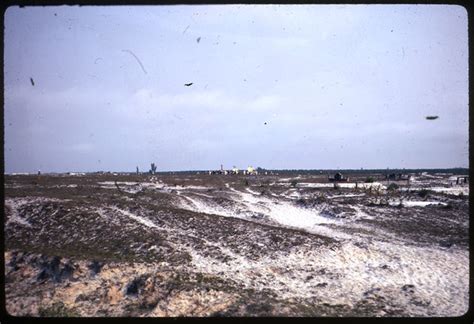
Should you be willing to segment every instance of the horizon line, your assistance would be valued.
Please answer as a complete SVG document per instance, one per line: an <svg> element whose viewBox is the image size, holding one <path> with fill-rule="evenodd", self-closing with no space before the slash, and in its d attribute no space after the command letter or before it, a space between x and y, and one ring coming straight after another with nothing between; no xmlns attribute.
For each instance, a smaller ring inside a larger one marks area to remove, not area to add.
<svg viewBox="0 0 474 324"><path fill-rule="evenodd" d="M321 171L379 171L402 170L410 171L417 170L453 170L458 169L465 170L469 170L469 167L453 167L409 168L357 168L359 169L351 168L336 168L306 169L269 169L257 167L255 170L259 169L264 171L277 172L293 172L298 171L302 172ZM136 171L108 171L104 170L90 171L49 171L43 172L40 170L42 174L57 174L80 173L90 174L97 173L104 173L111 174L115 173L126 174L136 174ZM166 170L156 171L155 174L164 173L173 173L196 172L206 172L219 170L221 169L191 169L187 170ZM4 175L34 175L38 173L38 171L34 172L4 172ZM140 171L139 174L149 174L149 171ZM245 168L238 170L247 170ZM223 169L226 170L233 170L231 169Z"/></svg>

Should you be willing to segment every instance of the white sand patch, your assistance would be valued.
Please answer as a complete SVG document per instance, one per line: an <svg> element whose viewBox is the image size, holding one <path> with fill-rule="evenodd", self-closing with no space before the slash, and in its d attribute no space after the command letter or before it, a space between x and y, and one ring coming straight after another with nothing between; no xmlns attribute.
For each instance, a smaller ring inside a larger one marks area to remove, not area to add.
<svg viewBox="0 0 474 324"><path fill-rule="evenodd" d="M334 187L334 184L332 183L297 183L296 185L297 187L306 188L329 188Z"/></svg>
<svg viewBox="0 0 474 324"><path fill-rule="evenodd" d="M118 212L127 217L130 218L143 225L150 228L160 229L160 227L156 225L151 221L143 217L134 214L128 211L121 209L118 208L114 206L107 207L113 211Z"/></svg>
<svg viewBox="0 0 474 324"><path fill-rule="evenodd" d="M442 187L430 187L426 186L420 187L422 186L418 187L408 187L400 188L401 191L414 191L427 190L431 190L435 192L450 194L455 195L463 194L464 195L469 195L469 187L467 186Z"/></svg>
<svg viewBox="0 0 474 324"><path fill-rule="evenodd" d="M186 188L184 189L199 190L207 190L211 189L211 187L203 186L197 186L189 185L184 187Z"/></svg>
<svg viewBox="0 0 474 324"><path fill-rule="evenodd" d="M14 200L12 199L9 199L5 200L5 206L8 206L11 212L7 220L6 225L7 226L12 222L14 222L22 225L28 227L32 227L32 226L25 218L21 217L18 211L18 209L22 206L27 203L23 200L19 199ZM7 215L6 213L5 216Z"/></svg>
<svg viewBox="0 0 474 324"><path fill-rule="evenodd" d="M369 189L367 188L380 189L386 189L386 186L379 182L374 182L370 183L358 183L357 186L358 188ZM357 184L353 183L339 183L338 186L342 188L355 188Z"/></svg>
<svg viewBox="0 0 474 324"><path fill-rule="evenodd" d="M154 188L161 189L166 186L163 182L159 181L154 181L156 182L141 182L141 185L148 188Z"/></svg>
<svg viewBox="0 0 474 324"><path fill-rule="evenodd" d="M173 188L181 190L206 190L210 189L210 187L200 186L189 185L185 186L179 185L175 187L170 187Z"/></svg>
<svg viewBox="0 0 474 324"><path fill-rule="evenodd" d="M272 192L269 192L270 195L277 198L279 197L279 195Z"/></svg>
<svg viewBox="0 0 474 324"><path fill-rule="evenodd" d="M280 197L283 197L292 200L298 199L302 197L302 195L296 190L298 189L288 189L280 194Z"/></svg>
<svg viewBox="0 0 474 324"><path fill-rule="evenodd" d="M314 210L299 208L294 206L287 203L280 203L279 205L270 205L270 214L271 218L275 220L279 223L283 225L300 228L307 229L311 229L315 225L337 223L333 220L325 217L320 216L318 211Z"/></svg>
<svg viewBox="0 0 474 324"><path fill-rule="evenodd" d="M120 186L120 185L131 186L139 185L141 183L139 182L134 182L120 181L114 182L116 181L105 181L101 182L98 182L99 185L102 185L107 187L112 186L116 187L115 186L115 182L116 183Z"/></svg>
<svg viewBox="0 0 474 324"><path fill-rule="evenodd" d="M199 192L193 192L192 194L208 198L214 198L214 196L213 196Z"/></svg>
<svg viewBox="0 0 474 324"><path fill-rule="evenodd" d="M355 206L353 205L352 207L355 211L355 216L354 214L351 218L352 220L367 219L374 219L374 216L372 216L368 214L364 211L362 209L360 206L361 205Z"/></svg>
<svg viewBox="0 0 474 324"><path fill-rule="evenodd" d="M461 187L453 187L449 188L445 187L432 187L428 189L436 192L440 192L448 194L457 195L461 194L465 195L469 195L469 188L468 186L465 186Z"/></svg>
<svg viewBox="0 0 474 324"><path fill-rule="evenodd" d="M59 188L76 188L79 186L76 184L70 184L68 185L57 185L54 187Z"/></svg>
<svg viewBox="0 0 474 324"><path fill-rule="evenodd" d="M259 196L260 196L260 193L252 190L250 188L246 188L246 191L254 195Z"/></svg>
<svg viewBox="0 0 474 324"><path fill-rule="evenodd" d="M443 202L431 201L402 201L402 205L405 207L425 207L431 205L437 205L446 206L447 204ZM395 202L393 204L391 203L388 204L395 205L399 205L400 202Z"/></svg>
<svg viewBox="0 0 474 324"><path fill-rule="evenodd" d="M287 182L295 179L297 178L281 178L277 181L280 182Z"/></svg>
<svg viewBox="0 0 474 324"><path fill-rule="evenodd" d="M115 217L115 215L110 215L110 211L109 211L105 208L101 207L99 208L95 208L94 211L98 215L106 220L108 220L106 221L115 225L121 225L119 218Z"/></svg>
<svg viewBox="0 0 474 324"><path fill-rule="evenodd" d="M180 197L182 198L181 203L179 207L184 209L207 214L216 215L227 217L244 218L243 215L239 215L229 209L219 206L215 204L211 204L199 199L188 197L190 196L181 195Z"/></svg>
<svg viewBox="0 0 474 324"><path fill-rule="evenodd" d="M220 206L197 198L192 198L188 196L180 196L187 200L181 202L180 207L188 210L221 216L248 219L253 215L262 215L271 221L286 227L301 229L308 231L308 232L336 238L346 239L350 237L344 233L325 226L325 224L334 224L341 223L341 220L321 216L318 209L313 209L301 208L285 202L272 200L262 196L256 197L252 194L239 191L233 188L229 189L239 195L233 200L237 208L232 208Z"/></svg>
<svg viewBox="0 0 474 324"><path fill-rule="evenodd" d="M221 251L232 258L229 262L222 263L200 255L198 251L191 250L193 268L199 271L222 276L236 281L244 285L259 290L271 287L281 298L304 297L317 297L331 304L343 304L354 305L371 289L380 289L379 295L391 296L392 302L403 305L414 315L424 315L427 311L440 316L455 316L463 314L467 310L469 293L468 270L469 256L467 251L460 250L448 251L378 242L371 243L365 248L358 247L351 242L346 242L337 250L330 249L312 250L296 248L289 253L279 252L264 257L256 261L249 260L221 246ZM405 294L402 288L406 285L413 285L413 293ZM423 306L417 306L412 302L413 298L419 301Z"/></svg>
<svg viewBox="0 0 474 324"><path fill-rule="evenodd" d="M292 190L290 194L287 196L294 199L297 199L301 197L301 195L298 191L294 190Z"/></svg>
<svg viewBox="0 0 474 324"><path fill-rule="evenodd" d="M341 198L356 197L360 197L365 196L365 193L361 194L351 194L339 195L329 196L326 198L330 199Z"/></svg>
<svg viewBox="0 0 474 324"><path fill-rule="evenodd" d="M297 183L296 187L307 188L333 188L335 184L335 183ZM365 189L372 188L382 189L386 189L386 186L379 182L373 182L371 183L357 183L357 188ZM336 186L342 188L356 188L356 183L348 182L350 183L342 182L338 182L340 183L336 183Z"/></svg>

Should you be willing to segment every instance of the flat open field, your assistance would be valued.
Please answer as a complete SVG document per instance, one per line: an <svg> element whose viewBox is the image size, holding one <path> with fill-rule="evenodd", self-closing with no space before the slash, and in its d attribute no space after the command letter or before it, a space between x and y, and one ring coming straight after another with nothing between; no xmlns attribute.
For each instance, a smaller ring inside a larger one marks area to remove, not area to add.
<svg viewBox="0 0 474 324"><path fill-rule="evenodd" d="M369 175L376 181L364 183L368 175L359 176L357 188L353 182L341 183L335 188L325 175L266 175L250 176L201 174L188 175L159 175L5 176L5 278L7 311L13 315L48 316L458 316L467 312L469 283L468 223L469 219L468 184L456 184L456 178L449 174L413 174L411 181L382 181L382 175Z"/></svg>

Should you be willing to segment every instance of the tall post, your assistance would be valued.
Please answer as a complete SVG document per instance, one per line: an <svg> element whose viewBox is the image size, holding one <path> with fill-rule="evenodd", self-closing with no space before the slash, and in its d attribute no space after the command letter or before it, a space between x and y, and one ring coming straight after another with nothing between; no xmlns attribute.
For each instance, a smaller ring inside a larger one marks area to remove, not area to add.
<svg viewBox="0 0 474 324"><path fill-rule="evenodd" d="M155 164L153 163L151 163L151 168L150 173L154 175L156 171L157 168Z"/></svg>

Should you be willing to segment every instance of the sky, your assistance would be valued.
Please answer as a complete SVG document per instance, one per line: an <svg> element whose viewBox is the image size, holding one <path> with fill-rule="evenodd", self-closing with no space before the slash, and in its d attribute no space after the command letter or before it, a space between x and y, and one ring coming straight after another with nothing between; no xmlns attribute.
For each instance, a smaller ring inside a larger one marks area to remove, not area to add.
<svg viewBox="0 0 474 324"><path fill-rule="evenodd" d="M5 11L4 64L4 134L5 172L80 172L149 170L153 161L159 171L200 170L251 166L269 169L447 168L468 166L468 49L467 12L462 6L446 5L180 5L176 6L85 6L10 7ZM433 121L426 116L440 116Z"/></svg>

